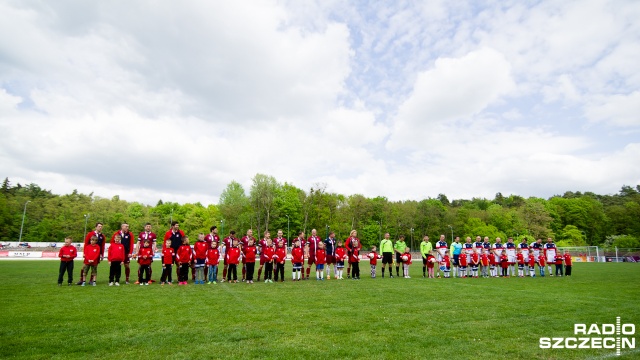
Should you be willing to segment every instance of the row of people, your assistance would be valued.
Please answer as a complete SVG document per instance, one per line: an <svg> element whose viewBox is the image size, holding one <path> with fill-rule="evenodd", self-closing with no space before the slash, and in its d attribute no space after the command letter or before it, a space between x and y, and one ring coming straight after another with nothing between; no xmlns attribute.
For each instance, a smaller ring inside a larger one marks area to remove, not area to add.
<svg viewBox="0 0 640 360"><path fill-rule="evenodd" d="M469 263L473 262L473 253L479 257L485 251L497 259L501 259L503 254L507 256L507 267L510 275L515 276L516 248L527 259L531 248L536 264L540 264L540 252L543 251L551 273L551 264L555 263L555 245L549 237L547 244L542 244L540 239L530 246L526 243L526 239L516 246L511 237L503 246L499 237L494 244L490 244L486 236L483 242L479 236L474 244L469 237L465 244L461 244L458 236L449 248L445 240L445 235L441 235L434 250L426 235L420 246L423 263L423 277L426 277L426 271L430 262L427 255L434 257L440 268L445 266L444 251L448 250L451 254L449 263L455 277L460 271L460 258L462 254L466 255ZM198 240L207 244L194 244L194 254L189 266L192 270L192 280L196 279L197 272L202 270L204 278L209 279L209 266L205 265L204 248L209 249L214 242L220 245L224 264L223 277L224 282L230 266L229 257L233 253L225 251L234 247L233 243L237 240L242 266L242 280L246 282L247 264L245 252L250 241L256 245L256 251L259 256L258 282L267 261L266 242L270 240L275 247L285 251L287 242L280 229L275 239L271 240L268 231L258 243L253 236L253 231L249 229L243 238L237 239L233 230L221 243L216 226L212 226L208 235L200 234ZM321 243L325 254L323 266L327 279L330 279L330 266L333 265L334 276L337 276L338 257L335 233L330 233L327 239L321 240L314 228L309 239L301 231L296 239L303 251L303 260L299 269L298 279L308 279L313 265L317 263L317 251ZM151 230L151 224L147 223L135 242L133 234L129 230L129 225L125 223L111 236L111 245L115 244L117 237L124 250L124 259L119 262L125 266L126 283L129 283L130 270L129 263L145 248L144 243L148 242L152 253L156 254L156 235ZM385 266L389 264L389 276L393 278L391 265L396 264L396 276L399 276L399 267L406 265L403 259L407 258L408 249L402 235L394 244L390 241L390 236L387 232L380 245L381 255L375 255L382 260L382 276L385 276ZM173 222L170 230L165 233L162 251L169 247L173 249L171 265L179 265L178 251L186 236L179 228L179 222ZM99 257L93 267L104 257L104 236L101 232L102 224L97 222L95 230L86 235L84 250L93 237L97 239ZM358 254L362 246L354 229L344 243L347 257ZM151 265L142 267L138 270L138 282L151 276ZM524 261L523 275L531 275L529 261ZM89 266L86 270L91 270L90 283L95 283L96 269ZM82 267L80 284L85 283L86 268ZM351 274L352 262L347 262L347 279ZM281 272L276 261L271 271ZM466 276L473 276L473 270L468 267ZM306 278L304 272L304 258L307 258ZM176 275L180 276L180 266L176 266ZM372 274L375 274L375 265L372 263ZM485 270L480 260L479 269ZM544 276L543 266L540 270L540 275ZM353 278L359 278L359 271ZM408 276L404 268L403 275ZM317 269L317 277L321 277Z"/></svg>

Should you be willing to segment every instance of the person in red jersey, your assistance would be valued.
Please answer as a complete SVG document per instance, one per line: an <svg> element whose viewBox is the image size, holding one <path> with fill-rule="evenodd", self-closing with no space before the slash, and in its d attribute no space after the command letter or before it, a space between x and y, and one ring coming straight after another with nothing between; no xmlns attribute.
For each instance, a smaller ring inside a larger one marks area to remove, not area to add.
<svg viewBox="0 0 640 360"><path fill-rule="evenodd" d="M336 279L343 280L343 275L345 260L349 261L348 260L347 249L343 246L343 242L339 239L337 242L335 254L336 258Z"/></svg>
<svg viewBox="0 0 640 360"><path fill-rule="evenodd" d="M306 245L308 248L308 256L306 274L306 279L308 280L310 275L311 267L315 262L315 255L318 248L318 244L322 242L321 238L317 234L316 228L311 230L311 236L307 240Z"/></svg>
<svg viewBox="0 0 640 360"><path fill-rule="evenodd" d="M482 271L482 277L484 278L488 278L489 276L489 268L490 262L489 257L488 250L483 248L482 253L480 257L480 262Z"/></svg>
<svg viewBox="0 0 640 360"><path fill-rule="evenodd" d="M102 232L103 224L99 222L97 222L94 230L87 234L84 240L83 249L90 244L91 238L95 236L97 240L96 244L99 246L100 250L98 261L95 266L97 266L100 260L104 259L104 254L105 236ZM80 280L76 285L83 285L85 282L85 275L86 275L84 267L82 267L80 275ZM95 278L90 278L89 280L90 284L95 282Z"/></svg>
<svg viewBox="0 0 640 360"><path fill-rule="evenodd" d="M437 263L436 257L431 254L428 254L427 257L427 270L428 278L432 278L431 279L435 278L434 269L436 261Z"/></svg>
<svg viewBox="0 0 640 360"><path fill-rule="evenodd" d="M205 240L208 244L210 249L213 241L214 241L218 244L220 243L220 239L218 235L217 225L216 227L215 225L210 228L210 232L207 236L206 234ZM208 277L209 266L205 266L204 271L205 280L209 278Z"/></svg>
<svg viewBox="0 0 640 360"><path fill-rule="evenodd" d="M531 252L530 252L527 260L529 272L530 277L535 277L535 268L536 260L535 262L536 256Z"/></svg>
<svg viewBox="0 0 640 360"><path fill-rule="evenodd" d="M353 246L353 244L357 241L359 245L359 241L357 238L353 238L352 247L349 256L349 263L351 266L351 278L355 280L359 280L360 278L359 264L360 260L359 254L360 248L359 246ZM351 242L352 238L349 239ZM346 251L349 253L349 250Z"/></svg>
<svg viewBox="0 0 640 360"><path fill-rule="evenodd" d="M509 277L508 272L508 268L510 264L508 255L505 253L503 253L500 257L500 263L502 271L502 277Z"/></svg>
<svg viewBox="0 0 640 360"><path fill-rule="evenodd" d="M258 270L258 274L257 281L260 281L263 269L266 259L264 252L264 248L265 250L267 246L267 240L270 239L270 233L267 229L267 231L265 231L263 235L264 235L263 239L260 240L257 246L258 250L260 254L260 265Z"/></svg>
<svg viewBox="0 0 640 360"><path fill-rule="evenodd" d="M145 240L142 247L139 251L137 256L139 265L139 269L138 274L139 274L138 281L140 285L149 285L150 275L150 269L152 261L154 255L150 240Z"/></svg>
<svg viewBox="0 0 640 360"><path fill-rule="evenodd" d="M316 280L319 280L324 281L324 268L326 261L326 251L324 248L324 244L322 241L317 244L317 249L315 253L316 273Z"/></svg>
<svg viewBox="0 0 640 360"><path fill-rule="evenodd" d="M563 257L564 258L565 268L565 276L571 276L572 266L572 258L570 254L565 250Z"/></svg>
<svg viewBox="0 0 640 360"><path fill-rule="evenodd" d="M467 270L468 262L467 257L467 253L462 251L459 255L458 260L459 266L458 277L462 278L465 277L466 272ZM454 273L454 278L455 276L455 271Z"/></svg>
<svg viewBox="0 0 640 360"><path fill-rule="evenodd" d="M409 272L410 266L412 263L412 256L410 252L410 248L406 247L404 252L401 256L403 259L403 266L404 278L410 278ZM404 260L405 257L408 260Z"/></svg>
<svg viewBox="0 0 640 360"><path fill-rule="evenodd" d="M233 243L235 240L237 244L237 240L235 236L235 231L231 230L228 237L226 237L223 241L224 249L223 266L224 264L223 271L223 276L221 282L222 282L226 281L227 277L228 267L228 250L229 250L233 247Z"/></svg>
<svg viewBox="0 0 640 360"><path fill-rule="evenodd" d="M172 286L172 266L175 260L176 256L176 252L171 246L171 240L167 239L165 242L162 252L162 268L161 285L167 284Z"/></svg>
<svg viewBox="0 0 640 360"><path fill-rule="evenodd" d="M194 261L193 261L196 274L195 284L204 284L205 280L204 274L204 270L207 256L207 252L210 248L210 244L205 241L205 236L202 232L198 236L198 240L194 244L193 251L194 249Z"/></svg>
<svg viewBox="0 0 640 360"><path fill-rule="evenodd" d="M518 268L518 276L520 277L524 277L524 272L525 260L523 252L522 254L522 249L519 248L517 249L516 260Z"/></svg>
<svg viewBox="0 0 640 360"><path fill-rule="evenodd" d="M291 253L292 259L291 257L292 267L293 271L292 272L293 281L300 281L301 278L300 275L302 271L304 263L304 252L301 246L299 239L295 239Z"/></svg>
<svg viewBox="0 0 640 360"><path fill-rule="evenodd" d="M119 283L121 275L121 265L125 260L127 252L124 246L121 242L121 235L117 234L114 239L114 243L109 246L108 253L108 263L110 264L109 281L109 286L113 286L115 281L115 286L119 286Z"/></svg>
<svg viewBox="0 0 640 360"><path fill-rule="evenodd" d="M371 250L368 256L370 259L371 274L371 278L376 278L376 272L377 260L382 258L382 256L378 255L376 246L372 246Z"/></svg>
<svg viewBox="0 0 640 360"><path fill-rule="evenodd" d="M84 262L83 273L87 274L89 270L91 270L90 285L96 286L95 280L97 276L97 267L99 263L101 254L100 246L96 243L98 242L98 237L94 235L90 240L90 243L84 247ZM80 286L85 286L84 280Z"/></svg>
<svg viewBox="0 0 640 360"><path fill-rule="evenodd" d="M538 259L538 264L540 272L540 276L543 277L545 276L546 258L546 256L539 256Z"/></svg>
<svg viewBox="0 0 640 360"><path fill-rule="evenodd" d="M267 243L265 248L263 249L265 257L265 283L273 283L272 277L273 273L273 258L275 254L275 249L273 246L271 239L267 239Z"/></svg>
<svg viewBox="0 0 640 360"><path fill-rule="evenodd" d="M480 254L474 251L470 256L471 257L470 264L472 275L474 278L478 278L478 269L480 262Z"/></svg>
<svg viewBox="0 0 640 360"><path fill-rule="evenodd" d="M115 243L115 237L120 235L121 239L121 243L125 251L125 259L121 261L125 268L125 280L127 284L129 282L130 270L130 260L134 251L135 245L134 234L129 230L129 226L126 222L121 224L121 229L113 233L113 234L110 240L110 247ZM120 267L120 265L117 266Z"/></svg>
<svg viewBox="0 0 640 360"><path fill-rule="evenodd" d="M176 253L176 262L179 268L178 285L188 285L188 274L189 270L193 257L193 250L189 244L189 240L188 236L184 236L182 245L178 249Z"/></svg>
<svg viewBox="0 0 640 360"><path fill-rule="evenodd" d="M128 259L125 259L125 268L126 282L128 285L129 279L129 269L128 264L131 258L135 257L139 250L143 245L145 240L150 240L154 255L157 251L157 235L152 232L152 227L151 223L147 222L144 227L144 230L138 234L138 236L135 248L133 251L133 254L129 253ZM150 270L150 277L154 276L153 275L153 270L151 265ZM154 282L151 279L150 282Z"/></svg>
<svg viewBox="0 0 640 360"><path fill-rule="evenodd" d="M248 229L245 236L241 239L240 244L239 242L240 246L241 252L244 247L249 245L248 244L249 240L253 240L254 244L257 242L253 236L253 231L252 229ZM246 279L246 265L244 261L244 257L242 257L242 281L244 282Z"/></svg>
<svg viewBox="0 0 640 360"><path fill-rule="evenodd" d="M274 260L275 272L274 279L276 282L280 279L281 283L285 281L284 276L284 271L285 263L287 255L287 249L286 244L282 238L280 241L275 243L276 247L275 249L276 251L274 256Z"/></svg>
<svg viewBox="0 0 640 360"><path fill-rule="evenodd" d="M441 261L440 262L440 269L442 270L444 279L445 278L449 278L450 277L451 267L451 259L450 255L449 250L444 250L444 254ZM439 273L437 277L440 277Z"/></svg>
<svg viewBox="0 0 640 360"><path fill-rule="evenodd" d="M347 255L348 255L350 259L353 253L357 248L358 254L362 246L360 241L357 237L357 232L356 230L352 230L349 237L345 240L344 244L347 251ZM351 267L353 263L349 260L349 265L347 269L347 278L349 278L350 277Z"/></svg>
<svg viewBox="0 0 640 360"><path fill-rule="evenodd" d="M171 229L166 232L164 236L163 251L166 245L166 240L170 240L170 247L173 248L177 257L178 250L183 243L183 240L185 236L184 232L180 228L179 222L173 221L171 224ZM179 272L181 268L177 261L177 258L174 258L174 262L176 265L176 273L179 279Z"/></svg>
<svg viewBox="0 0 640 360"><path fill-rule="evenodd" d="M498 262L499 258L496 258L495 252L491 251L488 256L489 260L490 272L491 277L496 277L498 276L497 271Z"/></svg>
<svg viewBox="0 0 640 360"><path fill-rule="evenodd" d="M211 242L211 246L207 253L208 280L207 284L217 284L217 277L220 254L218 247L218 242L215 240Z"/></svg>
<svg viewBox="0 0 640 360"><path fill-rule="evenodd" d="M238 239L232 239L231 247L227 250L226 255L228 264L227 281L237 283L238 281L237 272L237 268L241 255L241 250L239 246Z"/></svg>
<svg viewBox="0 0 640 360"><path fill-rule="evenodd" d="M563 263L564 257L562 254L558 253L555 257L555 275L561 277L563 276Z"/></svg>
<svg viewBox="0 0 640 360"><path fill-rule="evenodd" d="M60 259L60 263L58 281L58 286L61 286L62 284L65 272L67 273L68 279L68 285L71 286L73 282L74 259L77 257L77 251L76 247L72 245L72 238L67 236L64 240L64 246L61 247L58 256Z"/></svg>
<svg viewBox="0 0 640 360"><path fill-rule="evenodd" d="M257 251L257 247L255 246L255 242L253 238L249 238L246 246L242 247L243 258L243 262L246 267L246 282L253 285L253 279L255 268L256 257Z"/></svg>

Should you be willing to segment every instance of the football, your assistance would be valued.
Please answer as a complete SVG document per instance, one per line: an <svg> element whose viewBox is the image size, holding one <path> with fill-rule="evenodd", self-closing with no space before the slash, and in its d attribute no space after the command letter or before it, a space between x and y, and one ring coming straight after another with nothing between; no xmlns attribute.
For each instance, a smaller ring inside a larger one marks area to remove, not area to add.
<svg viewBox="0 0 640 360"><path fill-rule="evenodd" d="M372 253L369 253L368 256L371 260L372 259L376 256Z"/></svg>
<svg viewBox="0 0 640 360"><path fill-rule="evenodd" d="M435 258L431 258L429 261L432 263L435 263L436 261L436 259Z"/></svg>
<svg viewBox="0 0 640 360"><path fill-rule="evenodd" d="M406 255L404 255L401 257L402 261L406 261L405 262L409 260L408 256Z"/></svg>

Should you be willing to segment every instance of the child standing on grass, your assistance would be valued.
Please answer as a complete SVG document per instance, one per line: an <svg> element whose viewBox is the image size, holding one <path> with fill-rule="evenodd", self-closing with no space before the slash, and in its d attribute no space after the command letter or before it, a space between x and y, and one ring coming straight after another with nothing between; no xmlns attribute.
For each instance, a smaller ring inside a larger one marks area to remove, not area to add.
<svg viewBox="0 0 640 360"><path fill-rule="evenodd" d="M317 248L315 256L316 258L316 279L319 280L324 281L324 268L326 261L326 251L324 248L324 243L320 241L317 245L318 249Z"/></svg>
<svg viewBox="0 0 640 360"><path fill-rule="evenodd" d="M286 259L287 253L287 249L283 239L280 239L276 245L274 260L275 272L274 280L277 282L280 278L280 282L284 282L284 267Z"/></svg>
<svg viewBox="0 0 640 360"><path fill-rule="evenodd" d="M84 263L83 272L85 276L90 273L87 272L91 269L91 273L89 277L90 281L90 285L96 286L97 268L99 260L101 253L101 247L97 244L98 240L98 236L92 236L90 240L90 244L85 246L84 251ZM84 280L80 286L85 286L85 282ZM93 279L93 281L90 280Z"/></svg>
<svg viewBox="0 0 640 360"><path fill-rule="evenodd" d="M65 272L67 273L68 279L68 286L72 286L73 278L74 260L77 256L77 249L72 244L72 238L67 236L64 240L64 246L61 247L58 256L61 260L59 270L58 282L58 286L61 286L62 284Z"/></svg>
<svg viewBox="0 0 640 360"><path fill-rule="evenodd" d="M369 253L371 272L371 278L376 278L376 274L377 260L383 258L379 255L378 255L376 246L372 246L370 254Z"/></svg>
<svg viewBox="0 0 640 360"><path fill-rule="evenodd" d="M110 264L109 281L109 286L113 286L115 281L115 286L119 286L119 284L121 273L121 265L125 258L125 248L121 241L121 235L118 234L114 236L114 243L110 245L108 252L108 263Z"/></svg>
<svg viewBox="0 0 640 360"><path fill-rule="evenodd" d="M253 279L255 268L256 256L257 252L257 248L255 245L255 241L253 237L250 237L247 241L247 245L242 247L243 257L243 262L246 268L246 283L253 284Z"/></svg>
<svg viewBox="0 0 640 360"><path fill-rule="evenodd" d="M502 253L502 254L500 257L500 261L502 272L501 277L509 277L508 272L509 264L510 266L508 255L507 257L506 253Z"/></svg>
<svg viewBox="0 0 640 360"><path fill-rule="evenodd" d="M535 256L533 253L529 253L528 259L526 260L528 264L529 274L530 277L535 277Z"/></svg>
<svg viewBox="0 0 640 360"><path fill-rule="evenodd" d="M179 269L178 285L188 285L188 275L191 262L193 258L193 253L192 249L189 244L189 240L188 236L184 236L181 246L177 249L176 259Z"/></svg>
<svg viewBox="0 0 640 360"><path fill-rule="evenodd" d="M405 247L405 251L402 255L402 257L407 257L407 261L403 260L403 268L404 278L410 278L409 273L409 268L412 263L412 258L409 247Z"/></svg>
<svg viewBox="0 0 640 360"><path fill-rule="evenodd" d="M463 278L467 272L467 268L468 264L467 254L465 252L461 252L459 255L458 262L459 263L458 276L459 278ZM454 273L454 278L455 276L455 271Z"/></svg>
<svg viewBox="0 0 640 360"><path fill-rule="evenodd" d="M450 277L451 267L451 260L449 250L445 250L443 260L442 260L440 269L442 270L444 279L445 278L449 278ZM438 277L440 277L440 274L438 274Z"/></svg>
<svg viewBox="0 0 640 360"><path fill-rule="evenodd" d="M545 276L546 258L545 256L538 256L538 265L541 278ZM551 273L550 275L552 275Z"/></svg>
<svg viewBox="0 0 640 360"><path fill-rule="evenodd" d="M482 253L480 257L480 260L482 272L482 277L484 278L488 278L489 276L489 271L488 273L489 265L489 257L488 250L484 249L482 249Z"/></svg>
<svg viewBox="0 0 640 360"><path fill-rule="evenodd" d="M478 269L480 262L480 256L477 252L473 252L471 255L471 262L470 260L472 274L473 278L478 278Z"/></svg>
<svg viewBox="0 0 640 360"><path fill-rule="evenodd" d="M335 258L336 256L336 268L337 270L336 279L343 280L344 262L346 258L347 260L346 253L346 249L347 248L343 247L343 242L340 240L337 241L336 253Z"/></svg>
<svg viewBox="0 0 640 360"><path fill-rule="evenodd" d="M558 253L555 257L555 276L563 277L563 262L564 258L563 255L562 255Z"/></svg>
<svg viewBox="0 0 640 360"><path fill-rule="evenodd" d="M275 253L275 249L273 246L271 239L266 239L266 248L263 249L264 258L265 262L265 283L273 283L272 277L273 275L273 260Z"/></svg>
<svg viewBox="0 0 640 360"><path fill-rule="evenodd" d="M139 270L138 272L139 276L138 280L141 286L144 285L148 286L150 279L150 269L152 261L154 255L150 240L145 240L142 248L138 252L138 256Z"/></svg>
<svg viewBox="0 0 640 360"><path fill-rule="evenodd" d="M565 250L564 254L565 270L565 276L571 276L572 264L572 260L571 256L568 251Z"/></svg>
<svg viewBox="0 0 640 360"><path fill-rule="evenodd" d="M516 260L518 267L518 276L520 277L524 277L524 269L525 261L524 256L521 249L519 248L518 247L516 256Z"/></svg>
<svg viewBox="0 0 640 360"><path fill-rule="evenodd" d="M207 251L210 247L209 243L205 242L205 237L203 233L198 234L198 239L194 245L194 265L196 273L195 284L204 284L204 267L205 267Z"/></svg>
<svg viewBox="0 0 640 360"><path fill-rule="evenodd" d="M172 285L172 266L174 262L176 255L175 250L170 246L172 241L168 238L165 242L165 246L162 250L162 268L161 285L167 284Z"/></svg>
<svg viewBox="0 0 640 360"><path fill-rule="evenodd" d="M227 275L227 281L230 282L238 283L237 276L237 266L238 266L241 254L241 251L238 245L238 239L233 238L232 245L226 252L228 266Z"/></svg>
<svg viewBox="0 0 640 360"><path fill-rule="evenodd" d="M213 240L211 243L211 246L207 252L207 261L206 263L208 267L208 280L207 284L217 284L217 276L220 254L217 241Z"/></svg>
<svg viewBox="0 0 640 360"><path fill-rule="evenodd" d="M493 252L489 252L488 256L490 267L490 276L492 277L496 277L498 276L497 271L497 267L499 260L498 258L497 260L495 253Z"/></svg>
<svg viewBox="0 0 640 360"><path fill-rule="evenodd" d="M304 258L304 254L303 250L300 246L300 240L295 240L291 253L292 257L291 261L292 263L292 269L293 267L292 273L293 281L300 281L300 274L303 266Z"/></svg>
<svg viewBox="0 0 640 360"><path fill-rule="evenodd" d="M427 272L428 278L432 278L431 279L435 278L434 270L436 259L432 254L427 254L427 259L426 257L427 265Z"/></svg>
<svg viewBox="0 0 640 360"><path fill-rule="evenodd" d="M349 258L349 263L351 266L351 278L354 280L360 280L360 273L359 264L360 260L359 255L359 247L352 247Z"/></svg>

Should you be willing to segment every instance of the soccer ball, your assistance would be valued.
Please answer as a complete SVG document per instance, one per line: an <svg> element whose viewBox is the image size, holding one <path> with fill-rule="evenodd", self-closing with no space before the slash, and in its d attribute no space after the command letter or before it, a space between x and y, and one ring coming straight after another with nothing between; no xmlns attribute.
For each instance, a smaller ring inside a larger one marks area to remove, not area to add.
<svg viewBox="0 0 640 360"><path fill-rule="evenodd" d="M436 259L435 258L431 258L429 261L432 263L435 263L436 261Z"/></svg>
<svg viewBox="0 0 640 360"><path fill-rule="evenodd" d="M376 256L372 253L369 253L368 256L371 260L372 259Z"/></svg>
<svg viewBox="0 0 640 360"><path fill-rule="evenodd" d="M406 261L405 262L409 260L408 256L406 255L404 255L401 257L402 261Z"/></svg>

